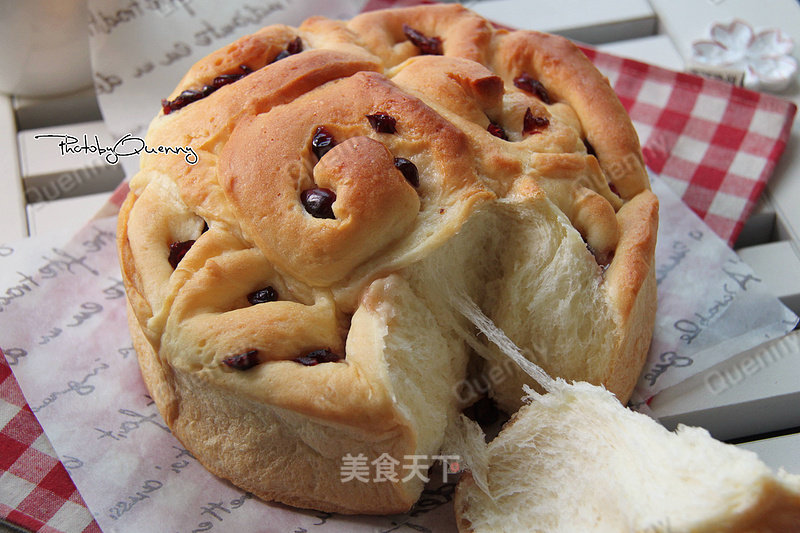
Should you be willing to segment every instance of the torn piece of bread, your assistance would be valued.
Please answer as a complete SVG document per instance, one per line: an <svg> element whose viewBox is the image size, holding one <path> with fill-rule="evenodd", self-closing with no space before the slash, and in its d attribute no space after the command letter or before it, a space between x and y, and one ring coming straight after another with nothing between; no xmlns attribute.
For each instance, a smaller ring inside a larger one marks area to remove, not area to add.
<svg viewBox="0 0 800 533"><path fill-rule="evenodd" d="M786 533L800 531L800 476L772 472L754 453L715 440L703 429L683 426L671 433L651 418L624 408L610 392L587 383L567 384L559 380L544 396L531 391L530 403L517 412L486 451L487 469L463 476L457 488L455 502L459 531L477 533L579 533Z"/></svg>

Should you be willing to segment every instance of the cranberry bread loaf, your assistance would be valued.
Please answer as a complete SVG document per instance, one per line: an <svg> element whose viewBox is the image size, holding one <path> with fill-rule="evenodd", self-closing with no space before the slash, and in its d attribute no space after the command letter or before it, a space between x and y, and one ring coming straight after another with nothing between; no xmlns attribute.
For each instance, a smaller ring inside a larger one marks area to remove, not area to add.
<svg viewBox="0 0 800 533"><path fill-rule="evenodd" d="M633 126L609 85L577 48L560 37L494 29L486 20L456 4L370 12L345 22L312 17L297 28L271 25L208 56L190 69L152 122L146 140L148 146L191 146L199 158L192 166L179 156L144 154L119 217L118 247L128 297L130 326L145 383L175 436L211 471L265 499L324 510L351 513L393 513L407 510L417 499L424 483L398 466L397 481L342 478L343 457L394 458L437 454L446 428L464 406L457 391L469 368L491 373L501 356L483 348L475 366L471 327L450 303L455 290L470 297L550 374L602 384L626 401L640 372L651 336L656 303L653 267L657 212ZM518 407L525 379L516 372L499 381L491 394L508 410Z"/></svg>

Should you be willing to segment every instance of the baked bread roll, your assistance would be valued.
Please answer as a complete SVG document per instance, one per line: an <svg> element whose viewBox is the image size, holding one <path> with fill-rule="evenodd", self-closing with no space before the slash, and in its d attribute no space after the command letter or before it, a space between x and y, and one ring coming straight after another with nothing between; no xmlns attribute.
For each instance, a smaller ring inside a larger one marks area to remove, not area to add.
<svg viewBox="0 0 800 533"><path fill-rule="evenodd" d="M575 46L557 36L494 29L487 21L457 4L370 12L344 22L312 17L299 27L269 26L210 55L191 67L152 122L145 140L148 146L191 147L199 157L195 165L176 154L144 153L119 217L118 248L128 298L130 327L145 382L172 433L212 472L266 500L343 513L394 513L408 510L423 489L423 479L405 468L409 456L433 457L442 447L445 429L470 399L459 393L470 367L491 375L500 358L487 350L481 365L472 365L471 326L451 305L453 290L468 295L550 374L603 384L626 402L641 370L651 335L656 304L653 265L657 213L634 128L609 85ZM513 371L494 381L491 394L509 411L519 406L524 376ZM343 479L343 458L367 457L368 479ZM395 460L397 481L375 480L374 462L381 458Z"/></svg>
<svg viewBox="0 0 800 533"><path fill-rule="evenodd" d="M483 453L484 470L464 474L456 488L455 506L459 531L474 533L568 533L590 531L594 533L780 533L800 531L800 476L772 471L752 452L714 440L705 429L681 426L673 434L651 418L624 408L609 392L584 382L570 385L560 381L545 396L532 392L531 403L520 409ZM471 439L485 446L479 429Z"/></svg>

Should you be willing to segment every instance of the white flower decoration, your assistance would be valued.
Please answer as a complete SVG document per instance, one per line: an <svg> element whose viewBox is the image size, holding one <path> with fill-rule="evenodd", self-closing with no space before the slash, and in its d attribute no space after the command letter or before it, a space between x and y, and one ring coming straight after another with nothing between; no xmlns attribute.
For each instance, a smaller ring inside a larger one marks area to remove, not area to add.
<svg viewBox="0 0 800 533"><path fill-rule="evenodd" d="M739 70L745 73L744 85L749 88L776 91L780 91L788 87L797 72L798 62L791 54L794 47L794 41L779 29L767 29L756 34L749 24L740 20L735 20L727 25L716 23L710 29L711 40L698 40L693 43L693 57L696 63Z"/></svg>

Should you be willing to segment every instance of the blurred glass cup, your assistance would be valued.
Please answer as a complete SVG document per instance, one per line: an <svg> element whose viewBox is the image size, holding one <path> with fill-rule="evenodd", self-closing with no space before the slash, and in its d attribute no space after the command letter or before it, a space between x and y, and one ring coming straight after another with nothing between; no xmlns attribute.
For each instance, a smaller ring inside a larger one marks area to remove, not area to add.
<svg viewBox="0 0 800 533"><path fill-rule="evenodd" d="M49 96L74 92L91 86L93 81L90 60L88 26L88 10L85 0L0 0L0 92L31 97Z"/></svg>

